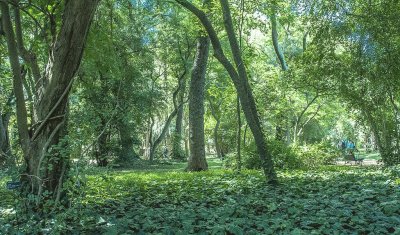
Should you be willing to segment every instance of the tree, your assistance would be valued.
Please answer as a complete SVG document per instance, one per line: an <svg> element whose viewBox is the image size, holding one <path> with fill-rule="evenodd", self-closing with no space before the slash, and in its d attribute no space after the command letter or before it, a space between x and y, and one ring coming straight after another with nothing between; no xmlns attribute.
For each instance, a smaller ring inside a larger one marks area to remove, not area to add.
<svg viewBox="0 0 400 235"><path fill-rule="evenodd" d="M1 0L2 22L7 42L11 67L13 72L14 93L16 98L17 121L20 140L26 164L26 168L22 178L23 184L23 190L26 194L33 193L37 199L29 204L39 211L44 200L54 199L56 205L61 200L63 189L63 183L66 179L69 166L69 157L56 146L65 148L65 137L67 136L68 96L73 83L75 74L80 64L87 35L93 16L99 1L95 0L86 1L70 0L65 3L62 22L57 38L51 48L51 53L44 76L40 78L36 92L38 99L34 106L34 115L39 123L35 123L34 128L30 130L28 124L28 118L24 98L23 86L16 39L13 29L8 4ZM16 28L21 27L17 24Z"/></svg>
<svg viewBox="0 0 400 235"><path fill-rule="evenodd" d="M7 163L7 161L11 156L11 149L10 144L9 131L8 131L11 114L10 112L2 112L0 109L0 166L6 163Z"/></svg>
<svg viewBox="0 0 400 235"><path fill-rule="evenodd" d="M262 167L269 183L273 184L277 183L277 179L271 154L268 149L258 114L256 105L248 79L248 77L235 34L231 17L230 9L227 0L220 0L220 4L222 8L225 29L227 33L231 51L236 67L236 69L225 55L221 45L220 40L213 26L204 12L185 0L175 0L181 5L194 14L200 21L207 32L213 45L214 55L217 59L226 69L234 85L239 96L243 111L245 115L248 124L253 134L259 155L262 163Z"/></svg>
<svg viewBox="0 0 400 235"><path fill-rule="evenodd" d="M193 66L191 77L189 95L189 127L190 149L190 153L187 170L192 171L200 171L209 169L205 156L204 120L204 100L205 80L209 49L209 38L206 36L199 36L197 44L196 54Z"/></svg>
<svg viewBox="0 0 400 235"><path fill-rule="evenodd" d="M214 104L212 100L208 94L208 98L211 114L213 118L214 118L216 122L214 127L213 130L213 135L215 151L219 159L223 160L224 156L223 152L220 145L219 134L218 134L221 122L221 115L219 111L219 110L221 106L222 100L220 99L217 104Z"/></svg>
<svg viewBox="0 0 400 235"><path fill-rule="evenodd" d="M309 17L313 30L309 35L312 39L303 58L306 73L313 75L307 77L316 81L330 90L334 90L341 99L342 103L346 104L348 112L356 113L360 122L367 124L374 135L375 140L384 163L390 165L400 162L399 148L400 126L398 122L398 93L400 85L397 78L400 73L398 60L394 59L400 55L398 44L392 39L399 36L398 29L400 25L396 18L399 13L399 3L391 1L380 1L374 4L357 1L352 2L340 1L336 3L327 1L322 4L311 8ZM321 17L330 16L326 19L321 19Z"/></svg>

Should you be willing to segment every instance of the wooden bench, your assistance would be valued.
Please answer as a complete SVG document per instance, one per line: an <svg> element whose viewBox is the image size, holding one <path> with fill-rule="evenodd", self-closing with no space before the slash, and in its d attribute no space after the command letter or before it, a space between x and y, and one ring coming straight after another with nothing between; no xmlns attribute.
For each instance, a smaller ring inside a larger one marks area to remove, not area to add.
<svg viewBox="0 0 400 235"><path fill-rule="evenodd" d="M350 163L351 165L352 161L354 161L355 165L356 164L362 165L364 158L356 158L354 154L350 153L351 154L346 154L344 157L345 164Z"/></svg>

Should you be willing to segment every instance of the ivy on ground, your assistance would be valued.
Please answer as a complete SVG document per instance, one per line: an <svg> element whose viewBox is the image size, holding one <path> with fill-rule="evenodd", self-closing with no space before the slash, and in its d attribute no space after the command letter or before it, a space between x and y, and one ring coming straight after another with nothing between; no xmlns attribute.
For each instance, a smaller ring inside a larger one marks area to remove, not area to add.
<svg viewBox="0 0 400 235"><path fill-rule="evenodd" d="M274 188L265 184L263 175L258 171L244 171L240 173L223 170L215 170L197 173L186 173L174 171L162 172L138 172L128 171L98 172L87 177L86 190L83 197L74 202L80 206L60 216L57 227L53 226L51 231L91 234L258 234L379 234L400 233L400 170L390 169L333 166L311 171L292 171L279 173L281 184Z"/></svg>

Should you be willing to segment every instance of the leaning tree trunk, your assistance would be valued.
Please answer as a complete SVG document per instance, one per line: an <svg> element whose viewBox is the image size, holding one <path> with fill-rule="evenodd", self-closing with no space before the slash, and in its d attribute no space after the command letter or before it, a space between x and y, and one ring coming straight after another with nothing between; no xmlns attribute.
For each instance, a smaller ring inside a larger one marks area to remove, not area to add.
<svg viewBox="0 0 400 235"><path fill-rule="evenodd" d="M186 68L185 70L179 78L178 81L178 86L174 92L173 93L173 97L174 109L169 115L164 125L160 134L155 141L151 143L150 148L150 155L149 160L153 162L157 148L159 145L164 139L166 135L170 125L173 119L177 114L180 109L182 109L184 104L183 99L179 101L182 103L177 104L176 101L177 97L183 86L182 82L184 82L184 77L186 73Z"/></svg>
<svg viewBox="0 0 400 235"><path fill-rule="evenodd" d="M175 107L175 109L177 109L175 126L175 130L173 138L172 158L179 160L183 160L186 158L184 150L182 148L182 129L184 113L184 97L186 90L186 79L187 69L186 62L185 64L184 71L178 80L178 92L174 92L173 101L175 106L177 105L175 101L176 97L178 99L179 107ZM182 60L185 62L187 61L187 58L190 53L188 53L186 58L182 57Z"/></svg>
<svg viewBox="0 0 400 235"><path fill-rule="evenodd" d="M278 38L279 38L278 34L277 23L276 11L276 7L274 5L273 10L273 12L271 16L271 30L273 46L277 57L283 71L287 71L288 70L288 66L285 59L284 55L279 44ZM285 119L285 115L281 114L277 116L276 133L275 139L279 141L283 141L284 135L284 129L282 126Z"/></svg>
<svg viewBox="0 0 400 235"><path fill-rule="evenodd" d="M280 64L283 71L287 71L288 70L288 66L284 57L284 55L279 45L278 38L280 37L278 36L277 23L276 10L274 6L273 12L271 16L271 25L272 31L271 29L273 45L275 52Z"/></svg>
<svg viewBox="0 0 400 235"><path fill-rule="evenodd" d="M108 136L107 127L107 123L105 119L101 117L101 124L97 130L97 133L99 133L96 143L95 151L94 153L96 161L98 166L103 167L107 166L108 164L107 154L108 154L107 140Z"/></svg>
<svg viewBox="0 0 400 235"><path fill-rule="evenodd" d="M199 36L198 39L197 50L191 77L189 96L189 122L190 154L187 169L189 171L198 171L207 170L208 168L207 162L205 156L204 119L204 98L205 78L208 58L209 50L209 40L207 36Z"/></svg>
<svg viewBox="0 0 400 235"><path fill-rule="evenodd" d="M222 8L224 23L233 57L235 62L236 68L232 64L225 55L216 31L205 13L186 0L175 0L194 14L200 21L209 35L214 51L214 56L224 67L228 73L232 81L239 96L242 107L245 117L254 137L264 173L267 178L268 183L273 184L277 184L277 178L271 154L268 149L264 134L258 114L256 105L248 79L247 72L244 63L242 59L240 50L233 26L229 5L227 0L220 0L220 4Z"/></svg>
<svg viewBox="0 0 400 235"><path fill-rule="evenodd" d="M23 85L21 79L17 47L7 4L3 2L0 3L3 17L3 25L5 29L10 61L14 77L14 93L16 97L17 111L17 125L26 164L26 169L21 179L23 183L23 191L27 194L34 194L36 199L30 203L34 210L42 210L43 200L54 199L56 206L64 194L63 189L63 183L66 179L70 160L68 154L59 150L66 149L66 131L68 95L72 86L74 76L80 64L87 35L93 16L99 0L70 0L65 2L61 28L51 51L45 74L41 79L41 85L36 92L38 98L34 105L34 111L38 121L31 130L32 136L28 131L26 107L24 101Z"/></svg>
<svg viewBox="0 0 400 235"><path fill-rule="evenodd" d="M184 151L182 147L182 134L183 114L184 109L183 105L181 106L180 106L177 112L175 126L175 130L173 138L173 144L172 157L175 159L180 160L184 160L186 156ZM179 103L183 103L184 101L184 95L186 88L186 83L184 80L182 86L179 96Z"/></svg>

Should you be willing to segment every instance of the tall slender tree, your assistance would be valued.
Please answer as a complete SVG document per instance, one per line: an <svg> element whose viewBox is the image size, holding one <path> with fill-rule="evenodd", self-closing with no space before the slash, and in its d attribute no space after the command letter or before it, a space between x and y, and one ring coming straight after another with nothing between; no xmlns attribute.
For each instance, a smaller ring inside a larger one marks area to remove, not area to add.
<svg viewBox="0 0 400 235"><path fill-rule="evenodd" d="M209 49L209 38L206 36L199 36L198 38L197 49L190 82L189 101L189 121L190 155L187 170L192 171L208 170L208 165L205 156L205 148L204 125L204 98L205 80Z"/></svg>
<svg viewBox="0 0 400 235"><path fill-rule="evenodd" d="M220 40L212 24L205 13L194 5L185 0L175 0L181 5L194 14L199 20L209 35L214 51L214 56L224 67L227 71L235 87L240 99L242 109L245 115L248 124L253 134L263 169L269 183L273 184L277 184L277 178L271 154L267 146L264 133L262 128L253 94L249 83L246 69L243 61L233 25L229 4L227 0L220 0L220 4L222 8L225 29L227 33L231 51L235 63L235 67L227 58L222 48Z"/></svg>

